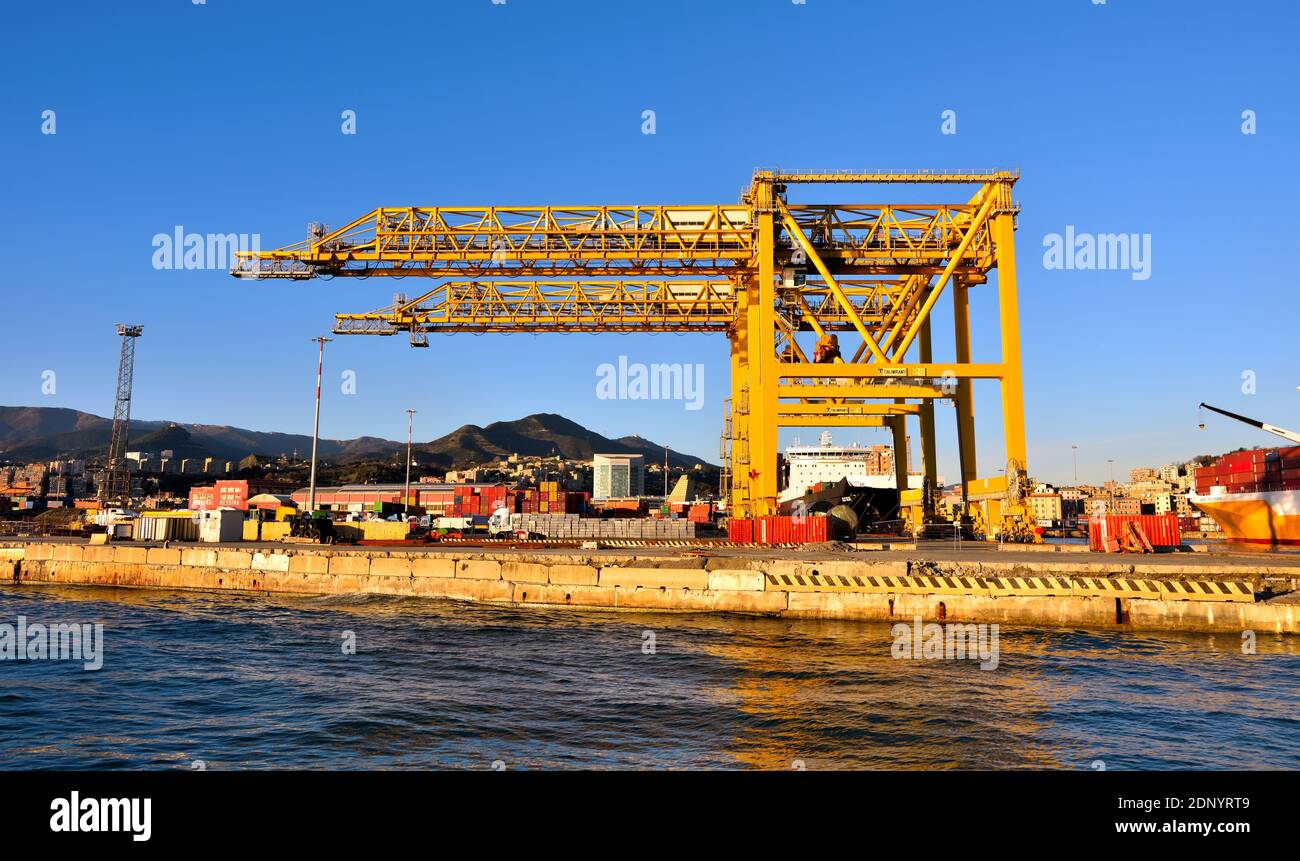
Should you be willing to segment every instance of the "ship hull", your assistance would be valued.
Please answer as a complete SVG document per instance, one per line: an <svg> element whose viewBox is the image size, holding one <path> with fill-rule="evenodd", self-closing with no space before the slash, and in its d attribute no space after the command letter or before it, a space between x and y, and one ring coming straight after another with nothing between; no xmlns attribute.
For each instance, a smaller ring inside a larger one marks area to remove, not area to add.
<svg viewBox="0 0 1300 861"><path fill-rule="evenodd" d="M1227 540L1245 543L1275 545L1300 545L1300 489L1248 493L1191 494L1188 500L1219 524Z"/></svg>

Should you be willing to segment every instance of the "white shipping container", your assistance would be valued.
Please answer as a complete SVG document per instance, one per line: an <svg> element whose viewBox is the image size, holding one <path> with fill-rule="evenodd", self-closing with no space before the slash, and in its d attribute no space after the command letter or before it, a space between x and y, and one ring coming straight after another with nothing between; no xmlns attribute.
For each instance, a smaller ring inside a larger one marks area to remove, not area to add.
<svg viewBox="0 0 1300 861"><path fill-rule="evenodd" d="M140 517L135 522L135 538L139 541L152 541L197 540L199 536L198 523L194 517Z"/></svg>
<svg viewBox="0 0 1300 861"><path fill-rule="evenodd" d="M236 509L218 509L199 512L199 541L207 543L239 542L243 537L244 512Z"/></svg>

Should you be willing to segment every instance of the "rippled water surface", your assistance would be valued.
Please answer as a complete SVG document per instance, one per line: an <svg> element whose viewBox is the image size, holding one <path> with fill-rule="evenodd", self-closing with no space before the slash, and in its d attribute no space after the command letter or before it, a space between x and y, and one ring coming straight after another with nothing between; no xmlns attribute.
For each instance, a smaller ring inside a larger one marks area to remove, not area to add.
<svg viewBox="0 0 1300 861"><path fill-rule="evenodd" d="M0 768L191 768L197 759L213 769L252 768L510 768L1020 768L1123 769L1300 767L1300 645L1294 637L1259 636L1256 655L1244 655L1237 635L1131 633L1001 626L998 669L983 672L974 661L894 660L889 625L728 617L529 610L388 597L297 598L73 587L0 587L0 623L103 622L104 666L88 673L79 662L0 660ZM343 654L345 632L355 633L356 654Z"/></svg>

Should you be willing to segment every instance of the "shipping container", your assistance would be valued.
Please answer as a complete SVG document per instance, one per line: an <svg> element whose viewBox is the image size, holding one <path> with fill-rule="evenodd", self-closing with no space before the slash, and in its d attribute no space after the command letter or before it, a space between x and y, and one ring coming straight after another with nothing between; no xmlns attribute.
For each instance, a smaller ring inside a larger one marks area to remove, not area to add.
<svg viewBox="0 0 1300 861"><path fill-rule="evenodd" d="M219 509L200 512L199 517L199 539L206 543L221 543L238 541L242 540L244 515L242 511L234 509Z"/></svg>
<svg viewBox="0 0 1300 861"><path fill-rule="evenodd" d="M145 515L135 520L134 535L135 540L160 542L167 541L194 541L199 539L199 528L197 519L192 513L187 516L155 516Z"/></svg>
<svg viewBox="0 0 1300 861"><path fill-rule="evenodd" d="M829 520L823 516L797 517L771 515L752 519L732 519L728 521L728 539L735 542L767 544L789 544L818 543L830 540Z"/></svg>
<svg viewBox="0 0 1300 861"><path fill-rule="evenodd" d="M1089 545L1091 550L1099 552L1107 549L1107 545L1119 540L1119 547L1124 545L1129 523L1136 522L1154 548L1176 548L1182 544L1178 515L1170 514L1162 515L1110 515L1092 518L1089 524Z"/></svg>

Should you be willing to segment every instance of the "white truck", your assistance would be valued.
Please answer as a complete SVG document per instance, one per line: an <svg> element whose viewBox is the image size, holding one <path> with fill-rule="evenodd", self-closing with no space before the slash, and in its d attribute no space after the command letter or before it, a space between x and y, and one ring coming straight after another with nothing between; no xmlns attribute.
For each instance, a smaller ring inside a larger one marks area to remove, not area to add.
<svg viewBox="0 0 1300 861"><path fill-rule="evenodd" d="M490 517L488 523L488 531L490 536L496 538L511 538L523 540L544 537L539 535L531 534L523 530L515 530L512 525L512 514L508 509L501 507L496 509Z"/></svg>

